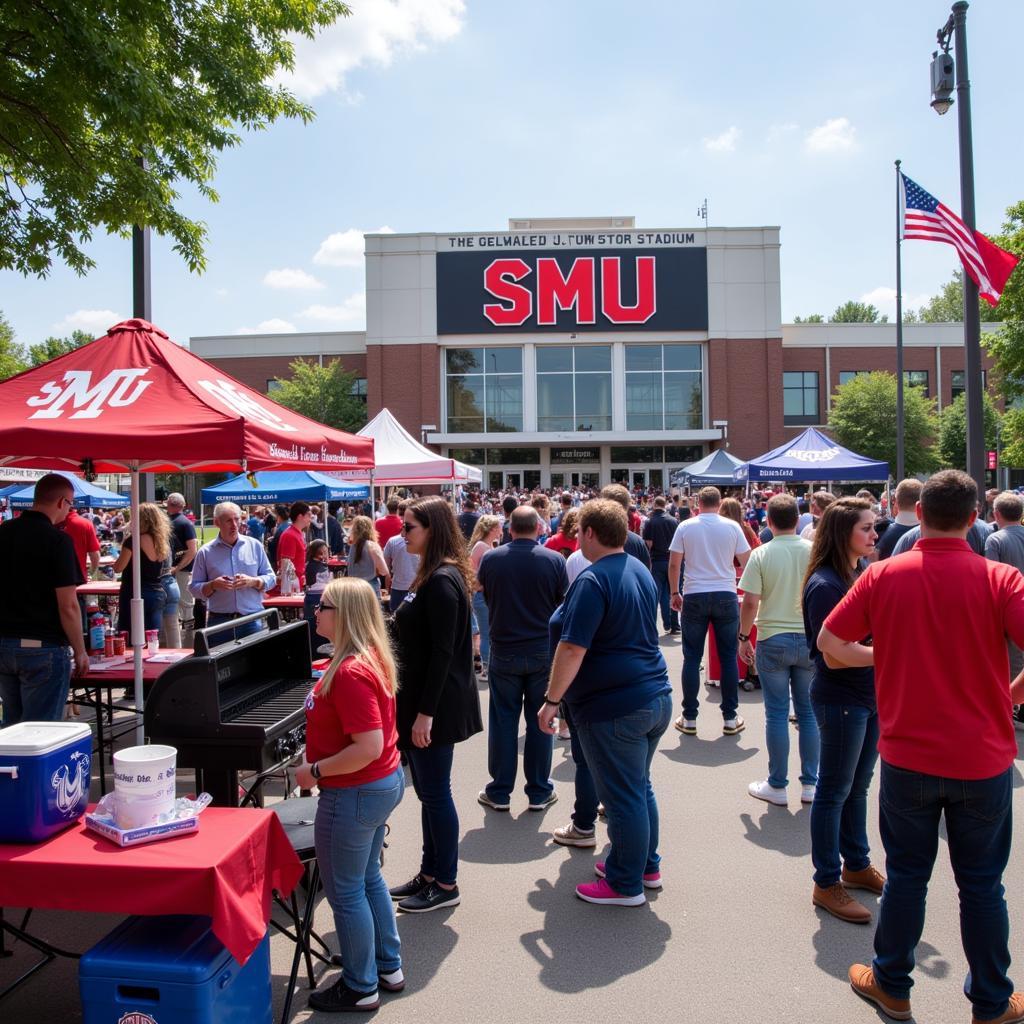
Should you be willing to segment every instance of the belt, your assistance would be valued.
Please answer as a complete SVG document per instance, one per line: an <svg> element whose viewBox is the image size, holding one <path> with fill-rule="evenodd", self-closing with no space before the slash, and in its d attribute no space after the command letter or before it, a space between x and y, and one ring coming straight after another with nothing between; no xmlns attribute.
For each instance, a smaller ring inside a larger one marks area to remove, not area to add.
<svg viewBox="0 0 1024 1024"><path fill-rule="evenodd" d="M69 644L52 641L29 638L7 637L0 637L0 643L7 645L16 645L23 649L62 648L66 648L70 646Z"/></svg>

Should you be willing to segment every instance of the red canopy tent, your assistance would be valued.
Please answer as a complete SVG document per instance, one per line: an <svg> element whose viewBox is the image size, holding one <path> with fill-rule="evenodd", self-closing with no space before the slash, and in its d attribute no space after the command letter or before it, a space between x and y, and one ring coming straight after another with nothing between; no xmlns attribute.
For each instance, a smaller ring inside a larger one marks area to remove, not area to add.
<svg viewBox="0 0 1024 1024"><path fill-rule="evenodd" d="M276 469L357 470L374 467L373 440L326 427L277 404L168 339L165 333L145 320L131 319L111 327L105 337L0 383L0 465L85 472L130 472L133 550L138 550L139 472L247 472ZM144 641L139 560L133 558L132 642L135 655L136 701L141 702L142 645Z"/></svg>

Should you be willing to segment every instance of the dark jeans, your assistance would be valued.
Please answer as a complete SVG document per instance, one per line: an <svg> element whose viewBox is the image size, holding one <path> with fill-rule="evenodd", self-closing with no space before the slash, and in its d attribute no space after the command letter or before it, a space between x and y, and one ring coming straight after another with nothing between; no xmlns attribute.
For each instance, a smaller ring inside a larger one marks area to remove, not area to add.
<svg viewBox="0 0 1024 1024"><path fill-rule="evenodd" d="M588 832L594 830L599 800L592 773L588 764L567 702L563 701L559 708L565 724L570 729L570 748L575 767L574 787L575 791L575 802L572 820L577 829Z"/></svg>
<svg viewBox="0 0 1024 1024"><path fill-rule="evenodd" d="M167 599L166 592L160 582L149 583L143 582L142 587L144 630L159 630L162 624L163 614ZM126 592L123 588L120 594L118 614L118 630L130 632L131 628L131 589Z"/></svg>
<svg viewBox="0 0 1024 1024"><path fill-rule="evenodd" d="M643 892L643 875L659 871L659 814L650 779L650 766L659 741L672 718L672 697L666 693L637 710L607 721L575 723L574 733L578 732L587 761L593 773L597 791L605 807L611 848L605 862L605 876L610 887L622 896L634 896Z"/></svg>
<svg viewBox="0 0 1024 1024"><path fill-rule="evenodd" d="M454 749L454 744L436 746L432 744L426 748L410 747L406 752L415 793L421 803L421 817L423 836L423 850L420 873L436 879L443 884L452 885L457 881L459 821L451 791L451 777Z"/></svg>
<svg viewBox="0 0 1024 1024"><path fill-rule="evenodd" d="M257 620L237 627L233 630L222 630L213 635L213 644L227 643L229 639L238 639L259 632L264 628L264 620ZM206 628L217 626L242 616L235 613L218 613L207 611L205 624Z"/></svg>
<svg viewBox="0 0 1024 1024"><path fill-rule="evenodd" d="M408 590L399 590L392 588L389 592L389 609L392 613L397 612L398 608L408 593Z"/></svg>
<svg viewBox="0 0 1024 1024"><path fill-rule="evenodd" d="M696 720L699 707L700 669L709 623L714 625L715 640L721 667L721 708L723 719L727 721L737 717L739 680L737 660L739 617L739 603L735 591L690 594L684 597L681 623L684 658L683 669L683 719Z"/></svg>
<svg viewBox="0 0 1024 1024"><path fill-rule="evenodd" d="M862 870L870 865L870 851L866 828L868 790L876 763L879 731L877 712L862 705L818 704L811 702L821 736L817 787L810 814L811 849L815 884L826 889L839 882L843 863L851 871Z"/></svg>
<svg viewBox="0 0 1024 1024"><path fill-rule="evenodd" d="M0 638L0 698L3 702L3 728L25 721L62 721L68 695L71 671L68 645L44 644L39 647L22 648L20 639Z"/></svg>
<svg viewBox="0 0 1024 1024"><path fill-rule="evenodd" d="M487 797L498 803L508 803L515 784L518 756L519 720L525 715L525 738L523 762L526 795L531 804L542 804L555 788L550 778L554 737L542 732L538 726L537 715L544 699L550 668L549 647L545 644L539 648L523 652L511 652L496 645L490 648L488 684L490 692L488 734L488 765L491 781L486 787Z"/></svg>
<svg viewBox="0 0 1024 1024"><path fill-rule="evenodd" d="M668 576L668 560L651 560L651 572L658 588L658 597L661 613L663 626L666 631L671 629L676 630L680 629L678 613L672 609L670 601L671 595Z"/></svg>
<svg viewBox="0 0 1024 1024"><path fill-rule="evenodd" d="M881 835L886 854L887 875L875 937L874 975L883 991L896 998L907 998L913 983L914 952L923 931L927 887L937 852L940 817L945 816L949 855L959 893L962 944L969 968L963 989L978 1020L995 1019L1005 1011L1014 988L1006 973L1011 962L1008 946L1009 924L1001 876L1008 861L1012 836L1012 766L995 777L981 780L963 780L927 775L894 767L882 760L879 798Z"/></svg>

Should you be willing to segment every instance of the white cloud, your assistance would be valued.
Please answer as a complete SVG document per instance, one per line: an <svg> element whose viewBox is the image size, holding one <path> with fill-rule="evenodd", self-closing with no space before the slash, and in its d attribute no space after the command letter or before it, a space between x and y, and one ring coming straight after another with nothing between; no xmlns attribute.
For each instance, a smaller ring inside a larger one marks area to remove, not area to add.
<svg viewBox="0 0 1024 1024"><path fill-rule="evenodd" d="M706 151L713 152L734 152L741 133L739 129L734 125L729 127L726 131L716 136L710 137L706 137L701 141Z"/></svg>
<svg viewBox="0 0 1024 1024"><path fill-rule="evenodd" d="M880 286L858 297L861 303L873 305L879 310L880 314L888 315L891 322L895 322L896 302L896 289L888 286ZM915 309L927 303L931 297L928 293L912 294L904 292L903 299L903 310Z"/></svg>
<svg viewBox="0 0 1024 1024"><path fill-rule="evenodd" d="M264 275L263 284L271 288L281 290L321 290L326 286L312 275L302 269L292 268L283 268L269 271Z"/></svg>
<svg viewBox="0 0 1024 1024"><path fill-rule="evenodd" d="M302 98L309 99L328 91L344 90L346 74L369 63L387 68L397 56L427 49L432 45L445 42L458 35L464 24L465 0L360 0L350 17L340 19L312 40L301 37L294 38L295 70L279 79Z"/></svg>
<svg viewBox="0 0 1024 1024"><path fill-rule="evenodd" d="M805 138L804 147L808 152L826 154L848 152L856 149L856 129L846 117L831 118L823 124L812 129Z"/></svg>
<svg viewBox="0 0 1024 1024"><path fill-rule="evenodd" d="M261 322L254 327L241 327L235 330L235 334L240 335L286 333L293 333L297 330L293 324L285 320L278 318L272 318Z"/></svg>
<svg viewBox="0 0 1024 1024"><path fill-rule="evenodd" d="M104 335L108 328L126 319L126 317L110 309L98 310L80 309L67 315L60 321L53 324L51 329L59 336L65 336L76 330L82 330L96 337Z"/></svg>
<svg viewBox="0 0 1024 1024"><path fill-rule="evenodd" d="M329 235L320 245L313 259L314 263L318 265L348 267L362 267L364 256L364 236L369 233L381 234L394 233L394 229L387 226L383 226L374 231L352 228Z"/></svg>
<svg viewBox="0 0 1024 1024"><path fill-rule="evenodd" d="M335 306L316 304L308 307L297 314L299 318L325 323L339 325L343 324L347 325L364 321L366 304L365 293L360 292L350 296L340 305Z"/></svg>

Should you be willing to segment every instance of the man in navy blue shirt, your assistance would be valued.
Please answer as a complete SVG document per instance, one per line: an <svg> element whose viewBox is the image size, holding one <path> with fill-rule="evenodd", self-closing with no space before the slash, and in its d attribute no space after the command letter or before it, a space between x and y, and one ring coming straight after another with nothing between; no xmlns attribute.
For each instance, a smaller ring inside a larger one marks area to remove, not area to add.
<svg viewBox="0 0 1024 1024"><path fill-rule="evenodd" d="M644 525L642 536L650 553L651 571L658 588L659 600L664 630L671 635L678 635L680 631L678 612L671 608L668 578L669 548L679 522L666 512L666 500L662 495L654 498L654 510Z"/></svg>
<svg viewBox="0 0 1024 1024"><path fill-rule="evenodd" d="M564 559L556 552L536 544L542 521L532 506L518 506L509 516L510 542L485 554L477 571L490 618L488 767L492 780L478 796L480 803L499 811L508 811L517 768L519 720L525 712L526 730L523 767L529 810L542 811L557 800L550 776L553 738L540 730L536 716L543 703L550 666L548 621L564 597L568 585Z"/></svg>

